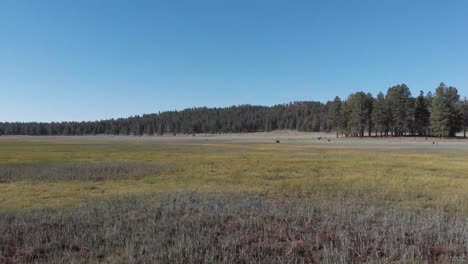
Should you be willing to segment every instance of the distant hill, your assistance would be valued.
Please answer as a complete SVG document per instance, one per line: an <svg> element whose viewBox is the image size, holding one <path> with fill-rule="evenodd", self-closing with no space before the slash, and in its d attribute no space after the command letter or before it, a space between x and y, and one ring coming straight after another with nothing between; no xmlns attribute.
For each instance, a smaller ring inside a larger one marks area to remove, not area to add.
<svg viewBox="0 0 468 264"><path fill-rule="evenodd" d="M302 131L322 132L333 131L350 136L363 136L367 134L400 136L409 135L425 136L429 135L446 136L454 136L458 132L464 130L468 125L468 105L466 100L461 101L456 87L448 87L442 82L433 93L425 94L421 91L418 97L413 97L408 87L404 84L393 86L388 89L386 95L380 93L374 98L370 93L358 92L352 94L343 102L338 96L332 101L325 103L314 101L302 101L270 106L241 105L221 108L210 108L204 107L190 108L180 111L169 111L125 118L113 119L90 122L14 123L0 123L0 135L91 135L102 134L125 135L147 135L209 133L232 133L270 131L280 129L286 129Z"/></svg>
<svg viewBox="0 0 468 264"><path fill-rule="evenodd" d="M190 108L179 111L170 111L131 117L87 122L60 122L44 123L34 122L24 123L20 122L8 123L0 123L0 135L94 135L98 134L131 135L155 135L169 134L216 133L270 131L277 129L291 129L305 131L320 131L326 129L326 104L318 102L295 102L290 104L276 105L271 107L265 106L242 105L220 108L210 108L204 107Z"/></svg>

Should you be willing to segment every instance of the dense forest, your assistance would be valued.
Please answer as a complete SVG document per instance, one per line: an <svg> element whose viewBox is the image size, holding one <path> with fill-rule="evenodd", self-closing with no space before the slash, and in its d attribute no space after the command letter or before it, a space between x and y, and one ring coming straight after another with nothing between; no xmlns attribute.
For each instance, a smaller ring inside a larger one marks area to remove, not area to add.
<svg viewBox="0 0 468 264"><path fill-rule="evenodd" d="M361 92L353 93L343 100L337 97L332 101L324 103L312 101L293 102L269 107L264 106L241 105L222 108L209 108L203 107L191 108L180 111L170 111L124 118L87 122L62 122L40 123L36 122L24 123L19 122L9 123L0 123L0 135L94 135L101 134L124 135L146 135L249 132L271 131L278 129L288 129L302 131L326 132L335 131L337 136L363 136L367 135L384 136L454 136L457 132L464 131L468 123L468 108L465 100L461 100L456 88L447 86L442 82L434 93L430 92L425 94L421 91L418 96L413 97L407 85L403 84L390 87L385 94L381 92L375 97L369 93Z"/></svg>

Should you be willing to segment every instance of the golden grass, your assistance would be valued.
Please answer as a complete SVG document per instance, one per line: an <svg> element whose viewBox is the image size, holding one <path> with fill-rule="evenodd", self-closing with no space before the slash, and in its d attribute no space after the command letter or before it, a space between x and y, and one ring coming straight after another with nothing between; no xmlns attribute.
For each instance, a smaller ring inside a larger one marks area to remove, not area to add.
<svg viewBox="0 0 468 264"><path fill-rule="evenodd" d="M98 182L82 181L32 182L28 181L4 183L0 183L0 208L56 207L75 204L89 199L104 198L125 194L146 194L178 190L192 190L257 192L266 195L305 198L349 199L364 200L412 208L430 208L468 212L468 153L462 151L450 152L429 152L423 149L411 148L368 147L364 148L336 146L311 146L268 144L215 143L149 142L88 142L45 141L36 140L32 141L0 141L0 164L15 164L47 162L57 163L79 161L132 161L154 163L168 169L159 173L141 178L131 178Z"/></svg>

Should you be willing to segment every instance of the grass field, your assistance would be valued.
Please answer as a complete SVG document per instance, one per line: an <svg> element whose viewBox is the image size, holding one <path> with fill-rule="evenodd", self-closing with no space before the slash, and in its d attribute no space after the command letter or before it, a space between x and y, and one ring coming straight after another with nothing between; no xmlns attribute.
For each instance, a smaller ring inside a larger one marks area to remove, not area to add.
<svg viewBox="0 0 468 264"><path fill-rule="evenodd" d="M0 205L2 233L7 234L0 242L1 255L4 262L60 262L65 258L87 262L146 262L153 259L162 262L258 263L285 262L289 263L416 262L468 262L468 149L425 146L378 145L370 146L355 144L276 144L257 142L191 140L177 141L124 141L64 139L47 140L6 138L0 140ZM209 242L197 244L192 240L205 235Z"/></svg>

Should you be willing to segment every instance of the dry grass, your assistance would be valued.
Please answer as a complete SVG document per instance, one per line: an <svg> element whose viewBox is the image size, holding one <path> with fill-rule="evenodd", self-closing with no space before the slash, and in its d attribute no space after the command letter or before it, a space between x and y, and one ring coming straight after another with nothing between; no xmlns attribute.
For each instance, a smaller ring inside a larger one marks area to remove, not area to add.
<svg viewBox="0 0 468 264"><path fill-rule="evenodd" d="M200 142L196 143L126 142L85 142L0 141L0 175L5 174L5 168L17 168L18 175L6 183L0 183L0 207L9 208L63 206L96 198L104 198L128 193L133 194L141 193L146 194L177 190L230 191L252 192L274 197L282 196L294 198L355 199L368 198L379 204L388 204L411 208L430 208L438 210L468 212L468 177L466 173L468 169L468 153L459 150L443 151L432 151L422 148L394 148L386 147L362 148L338 146L303 146L295 145L218 143ZM122 169L123 164L129 164L129 170L140 172L136 178L133 173L113 173ZM34 170L27 172L31 168L38 168L38 174L48 181L34 181ZM107 177L104 168L102 173L96 173L101 165L114 168ZM66 171L75 166L74 172L68 173L73 181L66 180ZM95 177L103 179L96 181Z"/></svg>
<svg viewBox="0 0 468 264"><path fill-rule="evenodd" d="M47 182L70 181L102 181L129 178L136 178L160 173L162 170L156 166L143 163L117 162L101 162L97 163L93 162L68 162L64 163L50 163L30 164L0 165L0 183L8 183L20 181Z"/></svg>
<svg viewBox="0 0 468 264"><path fill-rule="evenodd" d="M287 200L270 201L255 195L216 194L182 193L104 201L66 210L35 210L23 212L8 212L0 215L0 262L5 263L223 263L398 263L422 262L462 263L468 260L468 223L466 219L452 215L422 211L406 211L390 207L379 207L347 202L335 204L325 201L319 203L301 202L291 203Z"/></svg>
<svg viewBox="0 0 468 264"><path fill-rule="evenodd" d="M94 263L311 263L425 263L467 263L468 237L468 161L468 153L462 149L378 146L308 145L220 142L139 142L59 140L9 140L0 140L0 263Z"/></svg>

